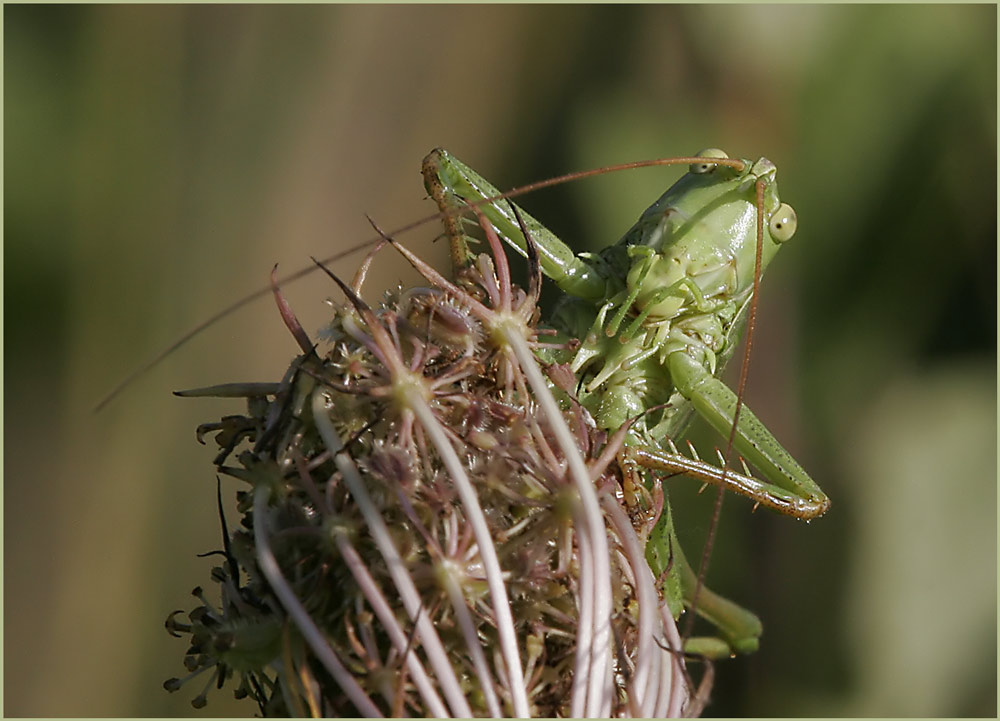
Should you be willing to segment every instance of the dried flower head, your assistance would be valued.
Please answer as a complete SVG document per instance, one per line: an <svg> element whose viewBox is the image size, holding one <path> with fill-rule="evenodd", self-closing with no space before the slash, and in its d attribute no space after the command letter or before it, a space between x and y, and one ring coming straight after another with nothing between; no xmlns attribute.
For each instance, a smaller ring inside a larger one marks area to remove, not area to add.
<svg viewBox="0 0 1000 721"><path fill-rule="evenodd" d="M192 677L211 670L207 688L238 676L237 696L252 696L264 715L595 716L677 716L688 701L679 638L644 557L645 539L662 506L654 493L634 483L616 460L624 434L608 437L573 398L573 373L556 363L543 367L536 352L546 348L537 307L540 273L533 253L528 291L512 284L504 251L484 223L492 255L482 254L453 284L388 238L427 278L431 287L395 290L375 309L360 297L368 257L351 288L335 278L348 300L337 307L322 354L315 350L275 287L280 312L303 350L279 384L234 384L188 393L246 395L249 411L199 428L217 434L219 471L249 484L239 492L240 528L231 534L224 528L223 563L212 572L223 596L217 609L197 590L201 605L180 622L181 611L171 615L167 630L192 639L186 662Z"/></svg>

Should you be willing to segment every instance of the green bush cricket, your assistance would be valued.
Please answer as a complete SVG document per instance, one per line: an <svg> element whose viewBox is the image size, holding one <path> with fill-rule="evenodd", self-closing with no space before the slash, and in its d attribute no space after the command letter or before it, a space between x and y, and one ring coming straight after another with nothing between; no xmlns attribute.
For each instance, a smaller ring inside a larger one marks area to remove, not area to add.
<svg viewBox="0 0 1000 721"><path fill-rule="evenodd" d="M734 351L763 270L796 229L795 212L778 198L775 167L769 160L733 160L717 148L671 162L689 164L689 172L667 190L616 243L597 254L578 254L523 210L515 210L495 186L440 148L424 159L423 172L428 191L448 216L445 223L456 267L471 261L466 238L453 212L475 203L508 245L527 257L526 231L538 253L542 270L565 294L550 320L562 340L580 339L568 350L551 353L545 361L567 363L577 379L577 397L601 428L612 431L632 422L622 464L687 475L731 489L779 512L805 520L818 516L828 509L830 500L758 419L718 377ZM688 651L714 657L756 650L762 625L754 615L704 588L679 549L668 504L647 540L647 557L655 574L666 576L665 594L675 617L686 604L719 628L723 644L714 639L689 639ZM702 417L763 475L764 481L726 469L721 452L721 468L679 454L674 441L683 435L695 412Z"/></svg>

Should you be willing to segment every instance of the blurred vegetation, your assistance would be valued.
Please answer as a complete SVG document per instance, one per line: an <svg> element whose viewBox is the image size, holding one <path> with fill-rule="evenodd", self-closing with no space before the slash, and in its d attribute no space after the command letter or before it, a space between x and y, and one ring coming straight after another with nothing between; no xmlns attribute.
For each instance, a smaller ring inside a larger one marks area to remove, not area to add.
<svg viewBox="0 0 1000 721"><path fill-rule="evenodd" d="M996 716L996 7L992 5L844 6L8 6L4 6L5 98L5 715L251 715L253 709L217 694L202 713L160 690L161 680L179 673L183 643L166 635L162 622L206 576L212 562L194 556L219 546L210 451L193 442L195 424L233 410L227 404L174 399L168 391L228 380L274 380L296 350L270 304L255 303L173 355L98 416L91 407L123 375L207 315L263 283L275 261L288 271L370 236L365 212L389 229L431 212L419 180L419 159L432 147L444 145L503 187L600 164L720 147L742 158L766 155L778 165L783 198L798 211L800 231L766 279L747 401L835 499L830 515L808 526L727 499L710 576L713 587L759 612L766 625L760 653L719 666L713 715ZM539 193L525 204L577 247L598 247L614 240L677 174L648 169ZM286 290L307 329L321 325L330 284L314 278ZM675 504L688 512L688 548L704 534L710 494ZM368 291L409 276L389 253L382 255ZM444 251L430 230L403 240L444 267ZM335 266L350 275L356 257Z"/></svg>

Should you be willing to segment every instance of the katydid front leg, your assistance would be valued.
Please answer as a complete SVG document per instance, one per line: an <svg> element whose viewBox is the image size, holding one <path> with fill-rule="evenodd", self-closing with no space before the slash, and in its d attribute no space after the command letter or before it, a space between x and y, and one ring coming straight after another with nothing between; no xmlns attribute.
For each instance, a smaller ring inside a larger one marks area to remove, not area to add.
<svg viewBox="0 0 1000 721"><path fill-rule="evenodd" d="M828 497L749 409L743 405L735 428L734 445L737 451L762 474L768 483L762 483L757 487L737 490L762 504L798 518L806 520L820 516L827 511L831 503ZM671 376L677 390L692 403L697 413L724 437L728 437L734 424L738 399L733 391L684 351L670 353L668 363Z"/></svg>

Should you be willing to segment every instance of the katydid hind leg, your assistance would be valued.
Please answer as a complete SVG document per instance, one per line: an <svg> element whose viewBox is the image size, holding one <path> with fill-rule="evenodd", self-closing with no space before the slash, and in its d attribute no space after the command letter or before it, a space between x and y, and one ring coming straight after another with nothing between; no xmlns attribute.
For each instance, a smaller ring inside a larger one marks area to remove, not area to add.
<svg viewBox="0 0 1000 721"><path fill-rule="evenodd" d="M720 596L703 584L699 586L696 575L688 562L678 541L673 524L669 502L665 491L663 511L648 540L646 554L652 571L662 585L664 597L675 617L685 608L707 620L718 630L719 637L692 637L685 640L684 652L713 659L725 658L737 653L751 653L757 649L762 629L761 621L751 612Z"/></svg>
<svg viewBox="0 0 1000 721"><path fill-rule="evenodd" d="M716 628L731 651L724 655L754 653L758 648L763 628L760 620L754 613L723 597L713 591L704 584L698 584L698 579L678 544L676 555L682 591L686 604L694 613L708 621ZM708 654L707 649L702 651L701 655L718 658ZM685 650L689 650L686 643Z"/></svg>

